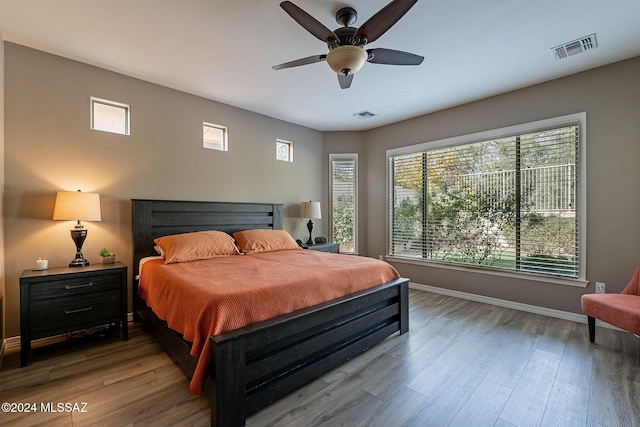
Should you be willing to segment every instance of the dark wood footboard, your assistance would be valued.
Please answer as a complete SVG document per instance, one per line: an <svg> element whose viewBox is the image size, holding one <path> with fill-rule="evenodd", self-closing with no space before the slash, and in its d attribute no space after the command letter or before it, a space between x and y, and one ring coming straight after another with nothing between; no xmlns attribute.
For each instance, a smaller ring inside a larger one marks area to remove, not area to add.
<svg viewBox="0 0 640 427"><path fill-rule="evenodd" d="M408 331L408 279L399 279L371 289L263 322L226 334L211 337L212 352L210 397L211 401L211 426L245 426L245 417L334 368L397 332L403 333Z"/></svg>
<svg viewBox="0 0 640 427"><path fill-rule="evenodd" d="M211 337L210 378L205 388L211 399L211 426L244 426L246 417L359 354L397 332L402 334L408 331L408 279L398 279L388 283L325 303L284 315L228 333ZM140 318L152 329L159 340L190 379L195 371L197 360L189 354L190 346L174 331L169 328L140 300L138 304Z"/></svg>

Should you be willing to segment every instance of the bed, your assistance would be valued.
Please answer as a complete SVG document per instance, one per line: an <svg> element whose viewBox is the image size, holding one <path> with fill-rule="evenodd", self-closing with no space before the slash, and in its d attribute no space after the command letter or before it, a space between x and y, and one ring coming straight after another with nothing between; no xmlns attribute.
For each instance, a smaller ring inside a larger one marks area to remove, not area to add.
<svg viewBox="0 0 640 427"><path fill-rule="evenodd" d="M209 379L206 389L211 405L211 426L243 426L247 416L371 347L392 334L408 332L408 279L398 278L376 286L213 336L209 338ZM134 272L137 277L140 260L155 255L154 239L163 236L209 230L219 230L229 234L248 229L282 230L283 208L280 204L174 201L132 199ZM138 283L134 280L133 293L134 321L142 320L152 328L160 341L190 378L196 370L197 359L190 355L191 345L181 335L174 331L149 308L138 292Z"/></svg>

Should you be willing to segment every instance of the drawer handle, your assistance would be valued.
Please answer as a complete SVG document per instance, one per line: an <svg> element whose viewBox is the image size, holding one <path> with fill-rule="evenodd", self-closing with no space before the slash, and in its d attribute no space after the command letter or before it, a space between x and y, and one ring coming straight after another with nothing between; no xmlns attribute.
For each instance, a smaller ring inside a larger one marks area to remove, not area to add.
<svg viewBox="0 0 640 427"><path fill-rule="evenodd" d="M65 288L67 290L82 288L91 287L93 286L93 282L88 282L90 283L80 285L76 285L70 286L72 285L66 285Z"/></svg>
<svg viewBox="0 0 640 427"><path fill-rule="evenodd" d="M84 308L72 310L65 310L65 314L67 315L76 313L81 312L92 310L92 306Z"/></svg>

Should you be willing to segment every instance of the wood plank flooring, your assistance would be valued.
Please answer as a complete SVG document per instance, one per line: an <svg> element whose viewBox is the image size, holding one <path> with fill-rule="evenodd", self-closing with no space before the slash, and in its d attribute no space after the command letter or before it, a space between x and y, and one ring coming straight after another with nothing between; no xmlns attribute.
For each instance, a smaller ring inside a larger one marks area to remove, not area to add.
<svg viewBox="0 0 640 427"><path fill-rule="evenodd" d="M410 333L391 337L382 343L248 418L246 426L390 426L640 426L640 369L637 365L638 341L633 335L605 328L597 328L596 345L589 343L587 325L415 290L410 290ZM0 413L0 426L208 426L210 413L207 397L190 395L187 379L151 335L140 325L131 325L129 342L121 342L119 333L105 337L37 347L33 350L28 368L19 369L19 352L9 352L0 371L0 402L36 403L37 413ZM41 404L86 403L86 412L41 412Z"/></svg>

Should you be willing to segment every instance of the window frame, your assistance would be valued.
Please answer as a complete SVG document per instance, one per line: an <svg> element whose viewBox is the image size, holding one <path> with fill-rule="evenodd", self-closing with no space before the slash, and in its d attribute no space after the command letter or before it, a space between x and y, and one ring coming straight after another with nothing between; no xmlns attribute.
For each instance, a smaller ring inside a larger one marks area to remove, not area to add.
<svg viewBox="0 0 640 427"><path fill-rule="evenodd" d="M386 214L385 235L386 257L391 261L439 268L474 272L493 275L510 277L571 286L585 287L589 283L586 279L587 228L586 205L587 207L586 190L587 175L586 166L586 142L587 134L586 113L582 112L553 118L470 134L386 150ZM577 206L576 211L578 216L577 239L579 243L577 278L555 276L529 272L520 270L501 270L463 264L451 264L429 259L409 258L391 254L392 234L391 212L393 208L392 204L390 158L395 156L452 147L508 137L514 135L532 133L576 124L579 126L576 201Z"/></svg>
<svg viewBox="0 0 640 427"><path fill-rule="evenodd" d="M294 148L294 144L293 142L280 139L276 139L276 160L285 162L292 163L294 162L293 153ZM287 159L282 159L278 157L278 148L280 144L285 145L288 147L287 152Z"/></svg>
<svg viewBox="0 0 640 427"><path fill-rule="evenodd" d="M130 105L100 98L91 96L90 99L90 129L97 131L111 133L119 135L130 136ZM110 107L118 108L124 110L125 114L124 120L125 120L124 125L125 129L124 133L109 130L105 129L95 128L95 104L99 104Z"/></svg>
<svg viewBox="0 0 640 427"><path fill-rule="evenodd" d="M335 161L354 161L354 181L353 186L354 208L354 222L353 229L354 237L353 251L347 252L340 252L346 254L359 255L358 218L359 206L358 197L358 153L334 153L329 155L329 234L333 243L334 241L333 195L334 191L333 184L333 167Z"/></svg>
<svg viewBox="0 0 640 427"><path fill-rule="evenodd" d="M207 122L203 122L203 148L213 150L219 151L228 152L228 127ZM207 126L209 128L216 129L222 131L222 136L221 143L222 147L219 148L207 143L205 135Z"/></svg>

